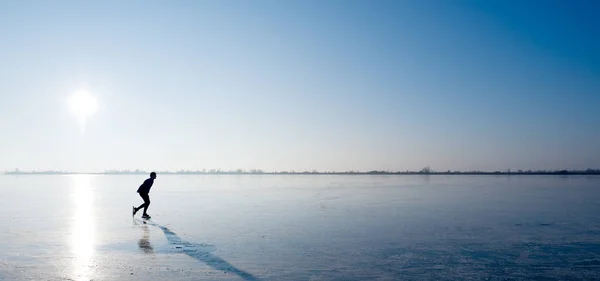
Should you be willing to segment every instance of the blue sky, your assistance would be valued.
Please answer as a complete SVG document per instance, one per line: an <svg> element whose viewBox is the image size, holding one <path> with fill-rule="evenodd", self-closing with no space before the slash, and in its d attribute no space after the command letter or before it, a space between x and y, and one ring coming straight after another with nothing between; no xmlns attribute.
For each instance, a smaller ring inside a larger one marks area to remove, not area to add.
<svg viewBox="0 0 600 281"><path fill-rule="evenodd" d="M600 7L595 1L329 1L85 1L0 1L0 82L0 170L25 169L57 169L79 171L140 168L151 170L205 169L326 170L418 170L427 165L436 170L577 169L600 166L600 20L594 14ZM69 107L66 99L82 89L98 99L98 112L87 120L84 132Z"/></svg>

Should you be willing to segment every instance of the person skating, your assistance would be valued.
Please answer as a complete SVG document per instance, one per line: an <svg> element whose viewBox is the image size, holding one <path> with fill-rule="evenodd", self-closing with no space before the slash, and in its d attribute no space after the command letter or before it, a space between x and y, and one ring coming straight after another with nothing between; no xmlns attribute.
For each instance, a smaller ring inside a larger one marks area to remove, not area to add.
<svg viewBox="0 0 600 281"><path fill-rule="evenodd" d="M146 179L140 186L137 190L137 192L144 201L144 203L140 205L137 209L134 205L133 209L133 217L140 209L144 208L142 218L143 218L147 219L152 218L148 215L147 210L150 204L149 192L156 178L156 174L157 173L153 172L150 174L150 178Z"/></svg>

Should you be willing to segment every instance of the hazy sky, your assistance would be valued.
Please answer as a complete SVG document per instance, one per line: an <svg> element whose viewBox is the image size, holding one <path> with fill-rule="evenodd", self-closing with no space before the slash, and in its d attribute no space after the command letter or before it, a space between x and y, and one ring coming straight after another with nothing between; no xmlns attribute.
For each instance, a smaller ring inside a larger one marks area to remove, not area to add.
<svg viewBox="0 0 600 281"><path fill-rule="evenodd" d="M0 1L0 170L25 169L57 169L79 171L138 168L153 170L201 169L330 170L418 170L429 164L433 170L600 168L600 22L598 1L480 0L304 1L4 1ZM67 101L70 95L84 90L98 99L98 109L82 130Z"/></svg>

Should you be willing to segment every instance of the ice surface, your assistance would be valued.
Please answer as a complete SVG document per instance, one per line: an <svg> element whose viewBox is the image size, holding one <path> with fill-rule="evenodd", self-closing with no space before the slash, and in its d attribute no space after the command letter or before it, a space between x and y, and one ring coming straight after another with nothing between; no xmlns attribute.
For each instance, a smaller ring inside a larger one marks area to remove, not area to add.
<svg viewBox="0 0 600 281"><path fill-rule="evenodd" d="M532 280L600 280L600 236L600 176L434 176L218 175L192 176L160 175L151 191L150 222L144 223L139 212L136 219L131 217L131 206L143 203L135 192L145 177L128 175L100 176L0 175L0 280Z"/></svg>

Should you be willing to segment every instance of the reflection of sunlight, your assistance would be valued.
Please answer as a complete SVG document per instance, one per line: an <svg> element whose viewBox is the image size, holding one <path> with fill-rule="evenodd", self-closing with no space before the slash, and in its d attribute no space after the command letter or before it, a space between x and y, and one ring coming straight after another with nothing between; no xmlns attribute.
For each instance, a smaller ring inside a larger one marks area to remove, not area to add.
<svg viewBox="0 0 600 281"><path fill-rule="evenodd" d="M74 280L92 280L90 275L92 267L91 261L94 251L94 235L95 233L92 210L93 198L91 181L93 176L87 175L76 175L71 177L72 193L72 200L74 200L75 212L73 217L72 234L70 238L71 250L75 256L74 265Z"/></svg>

